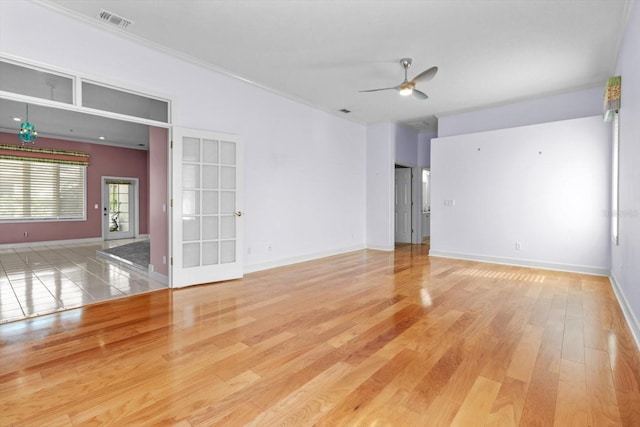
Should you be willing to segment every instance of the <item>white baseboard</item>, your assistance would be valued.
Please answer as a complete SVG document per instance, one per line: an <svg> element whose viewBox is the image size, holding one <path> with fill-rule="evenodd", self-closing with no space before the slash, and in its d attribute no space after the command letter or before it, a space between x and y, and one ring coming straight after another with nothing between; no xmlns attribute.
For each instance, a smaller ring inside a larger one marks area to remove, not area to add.
<svg viewBox="0 0 640 427"><path fill-rule="evenodd" d="M631 309L629 304L617 281L612 271L609 278L612 288L620 306L625 317L628 326L635 341L637 347L640 351L640 323L636 317Z"/></svg>
<svg viewBox="0 0 640 427"><path fill-rule="evenodd" d="M247 265L244 266L244 272L245 274L289 265L307 261L310 261L327 257L365 249L364 245L357 245L355 246L347 247L333 250L320 252L293 257L276 260L262 263Z"/></svg>
<svg viewBox="0 0 640 427"><path fill-rule="evenodd" d="M507 265L535 268L558 271L569 272L608 277L610 273L609 268L584 266L567 264L553 263L519 259L472 254L451 252L431 250L428 256L467 260Z"/></svg>
<svg viewBox="0 0 640 427"><path fill-rule="evenodd" d="M28 242L20 243L0 244L0 249L12 248L35 247L48 246L64 244L79 244L101 242L104 240L100 237L95 238L73 239L64 240L48 241Z"/></svg>
<svg viewBox="0 0 640 427"><path fill-rule="evenodd" d="M367 244L366 249L378 250L383 251L393 251L395 250L395 246L390 246L372 245L368 245Z"/></svg>
<svg viewBox="0 0 640 427"><path fill-rule="evenodd" d="M150 271L149 274L149 278L153 280L168 286L169 282L168 278L169 277L155 271Z"/></svg>

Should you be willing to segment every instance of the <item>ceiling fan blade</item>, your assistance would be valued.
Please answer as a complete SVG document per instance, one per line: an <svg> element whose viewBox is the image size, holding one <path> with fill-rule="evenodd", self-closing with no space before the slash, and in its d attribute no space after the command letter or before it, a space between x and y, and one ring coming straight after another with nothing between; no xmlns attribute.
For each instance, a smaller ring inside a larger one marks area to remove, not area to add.
<svg viewBox="0 0 640 427"><path fill-rule="evenodd" d="M398 90L399 88L399 86L394 86L396 87L383 88L367 90L362 90L358 92L372 92L388 90Z"/></svg>
<svg viewBox="0 0 640 427"><path fill-rule="evenodd" d="M412 82L415 83L422 82L430 80L435 76L438 70L438 67L434 66L422 72L413 78Z"/></svg>
<svg viewBox="0 0 640 427"><path fill-rule="evenodd" d="M428 97L425 93L414 88L412 92L412 96L417 99L422 100L424 100L428 98Z"/></svg>

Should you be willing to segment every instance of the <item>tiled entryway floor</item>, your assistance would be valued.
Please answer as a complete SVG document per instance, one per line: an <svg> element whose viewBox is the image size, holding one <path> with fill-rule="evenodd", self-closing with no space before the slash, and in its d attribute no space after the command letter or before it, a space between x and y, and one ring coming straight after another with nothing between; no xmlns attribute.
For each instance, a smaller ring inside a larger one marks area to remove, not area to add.
<svg viewBox="0 0 640 427"><path fill-rule="evenodd" d="M96 255L96 250L122 245L135 240L120 240L114 241L0 249L0 323L51 313L107 300L160 289L168 287L163 284Z"/></svg>

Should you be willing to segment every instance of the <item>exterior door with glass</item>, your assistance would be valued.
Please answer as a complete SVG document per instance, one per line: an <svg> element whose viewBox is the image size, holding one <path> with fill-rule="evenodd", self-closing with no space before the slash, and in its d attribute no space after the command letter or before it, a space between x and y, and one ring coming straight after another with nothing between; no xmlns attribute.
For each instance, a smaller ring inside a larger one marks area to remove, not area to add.
<svg viewBox="0 0 640 427"><path fill-rule="evenodd" d="M135 237L136 225L136 207L137 179L119 178L103 178L103 234L105 240L132 238Z"/></svg>
<svg viewBox="0 0 640 427"><path fill-rule="evenodd" d="M243 276L243 233L242 218L243 184L243 152L239 136L205 131L173 127L172 162L172 287L179 287L239 278Z"/></svg>

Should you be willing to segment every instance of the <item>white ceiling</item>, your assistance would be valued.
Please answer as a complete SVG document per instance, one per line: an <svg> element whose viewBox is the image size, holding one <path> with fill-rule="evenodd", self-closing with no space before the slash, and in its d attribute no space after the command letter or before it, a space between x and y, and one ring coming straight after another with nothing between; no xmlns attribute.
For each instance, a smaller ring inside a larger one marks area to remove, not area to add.
<svg viewBox="0 0 640 427"><path fill-rule="evenodd" d="M612 74L627 17L633 0L367 0L162 0L42 0L43 4L65 11L103 28L118 32L207 66L230 74L289 97L336 114L342 107L352 111L344 117L363 123L390 122L405 123L423 132L435 131L436 116L601 85ZM424 101L399 96L394 90L359 94L360 90L394 86L403 80L403 71L399 62L402 57L413 57L409 78L432 66L439 66L439 72L433 80L416 85L430 97ZM101 8L135 21L124 30L97 20Z"/></svg>

